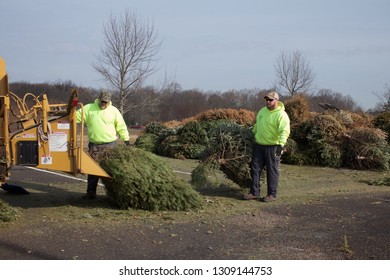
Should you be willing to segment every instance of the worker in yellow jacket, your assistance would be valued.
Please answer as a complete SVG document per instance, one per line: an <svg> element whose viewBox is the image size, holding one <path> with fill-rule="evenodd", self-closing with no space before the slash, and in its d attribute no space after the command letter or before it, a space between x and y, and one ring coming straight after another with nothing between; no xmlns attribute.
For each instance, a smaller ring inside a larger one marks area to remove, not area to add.
<svg viewBox="0 0 390 280"><path fill-rule="evenodd" d="M245 200L258 199L260 196L260 174L262 169L266 166L267 184L267 195L262 198L262 201L266 202L270 202L275 200L277 196L277 190L279 178L279 168L280 158L283 152L283 147L286 143L290 133L290 121L283 104L279 99L279 94L273 90L264 97L264 98L267 105L264 107L257 113L255 126L253 128L254 137L253 154L251 165L252 187L251 185L249 194L243 196Z"/></svg>
<svg viewBox="0 0 390 280"><path fill-rule="evenodd" d="M76 115L77 124L81 122L83 117L88 129L88 138L89 142L88 144L89 152L93 157L93 154L106 148L112 147L117 144L118 136L124 141L126 145L130 145L129 140L129 135L127 127L122 115L118 109L112 105L111 100L112 94L103 90L97 99L92 103L85 105L81 111L81 109L77 110ZM88 175L87 193L82 197L86 199L92 199L96 198L96 193L99 177L94 175Z"/></svg>

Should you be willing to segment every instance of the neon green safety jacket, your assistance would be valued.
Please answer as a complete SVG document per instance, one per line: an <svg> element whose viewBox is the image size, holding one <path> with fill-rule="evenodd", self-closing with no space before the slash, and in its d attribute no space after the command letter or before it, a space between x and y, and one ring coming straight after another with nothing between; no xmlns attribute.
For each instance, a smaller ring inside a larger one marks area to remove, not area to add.
<svg viewBox="0 0 390 280"><path fill-rule="evenodd" d="M256 143L262 145L279 145L284 146L286 143L290 133L290 121L288 116L285 110L284 104L278 100L278 106L275 110L270 110L266 107L263 108L257 113L255 126L253 127L253 131L255 138Z"/></svg>
<svg viewBox="0 0 390 280"><path fill-rule="evenodd" d="M112 142L116 141L118 138L117 133L123 141L129 141L129 135L126 124L119 110L115 107L110 102L107 108L100 110L98 98L92 103L88 104L83 107L84 115L84 120L87 126L88 130L88 137L89 141L95 144L100 144ZM80 108L76 113L76 122L81 124L82 116L82 111Z"/></svg>

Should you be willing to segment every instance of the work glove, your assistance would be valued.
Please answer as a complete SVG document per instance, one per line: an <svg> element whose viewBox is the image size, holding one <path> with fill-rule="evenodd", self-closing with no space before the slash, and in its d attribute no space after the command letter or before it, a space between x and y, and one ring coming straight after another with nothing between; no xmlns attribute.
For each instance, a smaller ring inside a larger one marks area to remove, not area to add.
<svg viewBox="0 0 390 280"><path fill-rule="evenodd" d="M124 141L124 142L126 146L130 146L130 142L128 141Z"/></svg>
<svg viewBox="0 0 390 280"><path fill-rule="evenodd" d="M279 145L276 147L275 156L277 157L281 157L284 151L283 148L284 147Z"/></svg>

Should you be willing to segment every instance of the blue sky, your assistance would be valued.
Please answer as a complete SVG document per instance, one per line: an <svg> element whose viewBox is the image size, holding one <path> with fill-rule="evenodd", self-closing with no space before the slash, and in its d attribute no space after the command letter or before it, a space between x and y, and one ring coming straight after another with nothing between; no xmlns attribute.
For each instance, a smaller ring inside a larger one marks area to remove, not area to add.
<svg viewBox="0 0 390 280"><path fill-rule="evenodd" d="M6 62L10 82L22 81L35 82L50 82L71 80L79 86L104 87L100 77L90 65L97 60L95 56L103 45L102 27L111 13L118 16L125 10L134 11L143 19L152 21L160 39L164 42L157 57L160 69L147 83L156 86L166 73L171 76L185 89L197 88L206 91L223 91L231 89L270 88L275 80L274 64L281 51L299 51L308 58L316 76L315 89L329 89L350 96L363 108L372 108L378 102L374 93L382 94L390 83L390 0L277 0L270 1L254 0L199 0L195 1L175 0L69 0L65 1L49 0L1 0L0 35L0 55Z"/></svg>

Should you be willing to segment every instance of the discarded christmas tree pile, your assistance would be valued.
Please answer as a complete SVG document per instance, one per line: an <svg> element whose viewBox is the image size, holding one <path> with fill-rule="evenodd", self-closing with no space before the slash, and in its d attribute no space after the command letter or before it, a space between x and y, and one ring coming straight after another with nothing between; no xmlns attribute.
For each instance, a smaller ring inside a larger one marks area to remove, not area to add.
<svg viewBox="0 0 390 280"><path fill-rule="evenodd" d="M241 109L237 110L233 109L218 109L216 110L209 110L190 118L185 119L180 122L170 122L163 124L155 123L151 123L146 126L145 133L136 139L135 146L162 156L183 159L197 159L201 158L210 145L210 138L219 127L231 123L246 127L253 124L255 119L255 113L247 110Z"/></svg>
<svg viewBox="0 0 390 280"><path fill-rule="evenodd" d="M252 150L253 134L250 128L247 126L234 123L225 123L220 125L211 131L210 138L210 142L208 147L203 154L201 158L201 163L192 171L192 183L197 186L204 185L207 183L207 179L213 169L219 169L224 173L226 177L238 185L243 188L249 187L251 182L250 169L250 163L252 155Z"/></svg>
<svg viewBox="0 0 390 280"><path fill-rule="evenodd" d="M311 165L333 167L350 167L360 169L388 170L390 166L390 150L388 134L390 130L388 123L390 116L382 114L374 119L368 115L333 109L320 112L310 112L305 95L297 95L285 101L286 112L290 116L291 126L291 133L285 147L285 152L282 157L282 163L298 165ZM200 160L200 165L192 173L192 184L199 186L208 184L207 179L214 169L220 169L226 177L241 187L246 188L250 185L250 162L252 155L252 148L253 138L252 127L255 122L255 113L245 110L219 109L205 112L179 122L171 122L163 124L152 123L147 126L145 134L139 137L135 143L137 147L147 149L158 155L183 159L188 158Z"/></svg>
<svg viewBox="0 0 390 280"><path fill-rule="evenodd" d="M184 211L198 208L202 206L202 197L193 188L190 184L178 178L169 166L159 157L149 152L136 148L131 148L124 146L119 146L112 149L108 149L97 157L100 164L112 178L105 178L103 181L108 197L122 209L126 209L130 208L157 211L165 210Z"/></svg>
<svg viewBox="0 0 390 280"><path fill-rule="evenodd" d="M209 110L192 117L179 122L170 122L165 124L151 123L146 127L145 133L138 138L135 144L138 147L152 152L162 156L184 159L199 159L201 162L199 167L192 173L192 184L198 187L205 184L208 176L213 170L220 169L225 175L225 176L240 186L246 187L251 180L250 175L249 163L251 158L252 144L253 135L251 131L250 126L254 124L255 118L255 113L244 109L218 109L216 110Z"/></svg>
<svg viewBox="0 0 390 280"><path fill-rule="evenodd" d="M289 164L312 165L332 167L347 167L359 169L385 170L389 170L390 154L390 147L387 142L388 136L386 132L382 129L381 124L385 118L376 117L339 110L326 110L320 113L308 113L296 108L307 108L305 98L293 98L285 103L287 113L291 116L291 133L286 146L286 151L282 158L283 162Z"/></svg>

